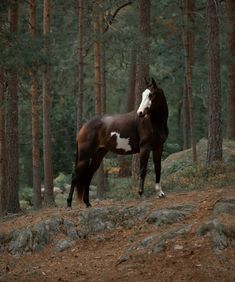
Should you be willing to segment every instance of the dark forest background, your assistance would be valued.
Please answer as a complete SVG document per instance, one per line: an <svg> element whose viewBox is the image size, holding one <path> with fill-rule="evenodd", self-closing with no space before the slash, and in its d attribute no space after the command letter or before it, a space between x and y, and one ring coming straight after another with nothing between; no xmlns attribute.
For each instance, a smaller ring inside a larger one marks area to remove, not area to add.
<svg viewBox="0 0 235 282"><path fill-rule="evenodd" d="M10 200L7 191L14 190L14 196L24 187L33 187L35 179L39 179L40 185L45 182L45 166L49 164L46 169L50 174L48 179L57 177L60 173L71 174L75 157L75 138L77 130L83 123L100 113L112 114L125 112L132 109L135 104L136 90L136 82L139 78L138 71L143 63L148 64L150 74L164 90L169 105L169 136L164 149L164 158L170 154L190 147L204 137L208 138L208 128L215 123L217 135L222 131L223 138L235 139L235 122L234 118L235 100L235 18L235 3L231 0L224 1L200 0L195 1L183 0L135 1L113 0L81 1L76 0L64 1L60 0L30 1L0 1L0 75L1 151L1 189L3 210L15 211L19 210L18 199ZM141 31L141 8L148 3L150 11L148 36ZM97 79L96 75L100 75L101 91L97 100ZM218 30L209 31L214 20L218 25ZM148 43L148 54L138 56L146 47L146 39ZM36 134L31 128L36 114ZM211 116L219 114L218 120L212 121ZM49 191L47 204L51 204ZM4 203L12 203L8 209ZM215 95L208 95L208 91L212 91ZM100 61L100 68L94 63ZM213 87L208 87L208 82L212 83ZM117 158L108 154L107 158ZM210 109L215 101L215 107ZM213 159L208 158L208 164ZM217 60L213 65L213 59Z"/></svg>

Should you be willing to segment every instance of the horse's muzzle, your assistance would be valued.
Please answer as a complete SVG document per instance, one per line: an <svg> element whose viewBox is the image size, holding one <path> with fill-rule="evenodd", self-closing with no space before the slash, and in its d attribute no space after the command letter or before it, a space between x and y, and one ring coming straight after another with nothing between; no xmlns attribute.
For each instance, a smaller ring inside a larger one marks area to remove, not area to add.
<svg viewBox="0 0 235 282"><path fill-rule="evenodd" d="M146 117L149 113L149 108L147 108L143 111L137 111L137 113L138 117L142 118Z"/></svg>

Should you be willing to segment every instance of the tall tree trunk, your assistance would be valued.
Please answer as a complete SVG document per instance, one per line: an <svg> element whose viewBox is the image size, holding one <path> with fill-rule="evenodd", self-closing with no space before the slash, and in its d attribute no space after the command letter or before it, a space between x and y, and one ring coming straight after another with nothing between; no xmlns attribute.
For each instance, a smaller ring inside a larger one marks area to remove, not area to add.
<svg viewBox="0 0 235 282"><path fill-rule="evenodd" d="M47 63L44 70L43 75L43 140L44 162L44 187L45 185L44 201L46 206L54 206L53 183L53 179L52 156L51 132L50 113L50 107L51 103L50 90L49 68L50 58L49 42L48 38L50 31L50 0L44 0L43 21L43 32L45 39L44 46L47 56Z"/></svg>
<svg viewBox="0 0 235 282"><path fill-rule="evenodd" d="M185 118L188 120L184 122L185 127L184 131L187 135L187 130L186 125L187 127L189 122L190 133L191 137L191 141L193 156L193 161L196 162L197 160L196 145L194 133L193 114L192 90L192 86L193 64L193 55L194 37L193 33L194 19L194 0L184 0L184 16L183 41L185 53L185 77L184 100L184 104L183 102L184 108ZM185 135L185 142L188 139ZM185 144L185 148L186 146L188 144Z"/></svg>
<svg viewBox="0 0 235 282"><path fill-rule="evenodd" d="M102 104L102 73L101 58L102 50L101 37L103 26L103 17L100 5L100 1L98 1L94 4L93 9L93 27L95 36L94 47L94 56L95 78L95 114L99 116L103 113ZM98 170L97 175L97 197L102 200L106 196L104 168L103 161L102 161Z"/></svg>
<svg viewBox="0 0 235 282"><path fill-rule="evenodd" d="M78 88L77 105L77 112L78 110L77 117L77 132L81 128L83 120L83 99L84 93L83 95L84 89L84 77L83 64L84 66L83 57L83 20L84 22L83 13L84 5L83 0L78 0L78 76L79 84Z"/></svg>
<svg viewBox="0 0 235 282"><path fill-rule="evenodd" d="M130 66L129 83L127 92L126 107L126 112L130 112L130 111L134 110L135 106L135 95L136 77L136 69L137 67L136 62L137 52L135 48L134 46L131 52L131 62Z"/></svg>
<svg viewBox="0 0 235 282"><path fill-rule="evenodd" d="M8 86L7 104L6 125L6 141L7 163L7 172L6 170L7 178L7 198L7 210L10 212L17 212L20 210L19 197L19 166L18 159L19 161L18 146L18 96L17 92L18 88L18 80L17 71L16 67L9 72ZM10 32L16 34L18 29L18 5L16 0L11 0L9 3L9 24Z"/></svg>
<svg viewBox="0 0 235 282"><path fill-rule="evenodd" d="M182 114L183 112L183 148L184 150L190 148L190 125L189 108L189 104L187 92L186 82L186 78L184 76L183 91L183 104L182 102L183 109Z"/></svg>
<svg viewBox="0 0 235 282"><path fill-rule="evenodd" d="M36 74L33 69L30 72L32 82L31 83L31 90L32 112L32 152L33 174L33 204L35 209L40 208L42 204L41 189L40 166L40 146L39 142L40 138L39 127L40 129L39 114L39 99L37 83ZM29 7L30 20L29 23L29 31L34 39L36 35L36 0L30 0Z"/></svg>
<svg viewBox="0 0 235 282"><path fill-rule="evenodd" d="M138 0L139 20L139 32L141 40L140 45L142 46L139 50L137 61L137 70L136 79L137 77L135 92L135 104L136 108L138 107L141 99L141 93L145 87L145 78L149 78L149 64L150 42L150 0ZM132 186L134 190L138 189L137 187L139 182L140 162L139 154L133 155L132 164Z"/></svg>
<svg viewBox="0 0 235 282"><path fill-rule="evenodd" d="M218 0L207 0L207 18L208 40L208 105L208 112L209 116L208 121L208 138L207 161L209 164L215 161L222 161L222 132L221 109L221 93L220 70L220 59L219 36L219 11Z"/></svg>
<svg viewBox="0 0 235 282"><path fill-rule="evenodd" d="M130 112L130 111L134 110L135 106L135 95L136 75L136 59L137 53L135 48L133 48L131 52L131 62L130 66L129 83L127 91L126 102L126 112ZM122 155L120 155L118 156L119 168L119 176L122 177L126 177L131 175L131 164L127 157Z"/></svg>
<svg viewBox="0 0 235 282"><path fill-rule="evenodd" d="M5 142L5 92L5 84L4 73L3 69L0 69L0 214L2 214L6 212L6 175L5 171L6 163L6 157ZM1 12L2 14L1 8L0 11L0 34L2 31L2 17Z"/></svg>
<svg viewBox="0 0 235 282"><path fill-rule="evenodd" d="M6 177L5 168L6 164L5 157L5 101L4 92L5 86L4 88L5 83L4 78L4 73L2 69L0 69L0 214L5 213L6 209ZM1 14L0 16L0 33L1 31Z"/></svg>
<svg viewBox="0 0 235 282"><path fill-rule="evenodd" d="M228 28L227 41L229 57L228 71L227 78L228 88L227 92L228 100L228 115L227 126L228 138L234 140L235 140L235 1L233 0L226 0L227 13L228 19Z"/></svg>

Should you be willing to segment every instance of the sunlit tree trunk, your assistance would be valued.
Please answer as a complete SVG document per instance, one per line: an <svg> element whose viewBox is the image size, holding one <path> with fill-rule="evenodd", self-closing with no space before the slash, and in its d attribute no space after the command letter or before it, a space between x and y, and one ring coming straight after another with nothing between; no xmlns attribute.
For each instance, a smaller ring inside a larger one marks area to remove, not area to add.
<svg viewBox="0 0 235 282"><path fill-rule="evenodd" d="M50 32L50 0L44 0L43 21L44 46L47 57L47 61L44 69L43 76L43 142L44 164L44 183L45 189L44 198L45 206L54 206L53 183L52 153L51 134L50 111L51 102L50 91L50 80L49 75L50 77L49 70L50 58L49 41L48 37Z"/></svg>
<svg viewBox="0 0 235 282"><path fill-rule="evenodd" d="M139 26L140 42L140 46L137 59L137 69L136 78L137 78L135 90L135 105L137 109L141 100L141 93L145 87L145 78L148 79L149 77L149 64L150 42L150 0L138 0L139 20ZM134 190L136 190L139 182L140 162L139 154L133 155L132 164L132 186Z"/></svg>
<svg viewBox="0 0 235 282"><path fill-rule="evenodd" d="M221 91L220 68L220 57L219 34L219 7L218 0L207 0L207 15L208 49L208 112L209 116L208 121L208 138L207 161L209 164L215 161L222 161L222 131L221 110Z"/></svg>
<svg viewBox="0 0 235 282"><path fill-rule="evenodd" d="M33 174L33 204L35 209L40 208L42 203L41 192L41 188L40 167L40 146L39 142L40 138L39 127L40 129L39 114L39 99L37 83L36 74L33 68L30 72L31 76L31 90L32 112L32 152ZM33 38L36 36L36 0L30 0L29 7L30 20L29 23L29 30Z"/></svg>
<svg viewBox="0 0 235 282"><path fill-rule="evenodd" d="M78 88L77 105L77 131L81 128L83 120L83 110L84 82L84 77L83 64L84 66L83 57L83 23L84 19L83 15L84 5L83 0L78 0L78 76L79 84Z"/></svg>
<svg viewBox="0 0 235 282"><path fill-rule="evenodd" d="M4 88L5 83L4 78L4 73L2 69L0 69L0 214L5 213L6 209L6 177L5 168L6 164L5 157L5 99L4 92L5 86ZM1 13L0 15L0 33L1 31Z"/></svg>
<svg viewBox="0 0 235 282"><path fill-rule="evenodd" d="M183 104L184 110L184 115L185 119L184 124L184 131L185 135L188 134L188 127L189 125L193 157L193 161L196 162L197 160L196 145L194 133L193 114L192 88L193 64L193 57L194 37L193 33L194 19L194 0L184 0L184 9L183 40L185 55L185 77L184 96L183 94L184 100ZM186 136L183 137L185 142L184 146L185 148L189 145L187 143L189 138Z"/></svg>
<svg viewBox="0 0 235 282"><path fill-rule="evenodd" d="M227 41L229 57L228 70L227 78L228 88L227 92L228 100L228 115L227 126L228 138L234 140L235 140L235 1L233 0L226 0L227 11L228 21L228 28Z"/></svg>
<svg viewBox="0 0 235 282"><path fill-rule="evenodd" d="M10 212L17 212L20 210L19 195L19 169L18 136L18 82L18 78L16 66L9 71L8 84L8 90L6 104L7 108L6 115L6 141L7 163L6 173L7 177L7 210ZM9 1L9 24L10 32L16 35L18 28L18 1L14 0Z"/></svg>

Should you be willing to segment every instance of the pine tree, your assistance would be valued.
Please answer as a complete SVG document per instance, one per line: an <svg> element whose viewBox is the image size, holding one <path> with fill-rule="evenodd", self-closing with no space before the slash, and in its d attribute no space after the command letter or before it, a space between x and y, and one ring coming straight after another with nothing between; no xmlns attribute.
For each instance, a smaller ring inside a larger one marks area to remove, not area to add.
<svg viewBox="0 0 235 282"><path fill-rule="evenodd" d="M184 149L188 148L189 137L188 135L190 127L191 142L193 155L193 159L194 163L197 160L196 145L194 133L193 114L192 88L193 66L193 57L194 37L193 33L194 17L194 1L190 0L184 0L184 12L183 37L183 41L185 56L185 72L184 83L185 81L183 100L184 124Z"/></svg>
<svg viewBox="0 0 235 282"><path fill-rule="evenodd" d="M144 89L146 85L145 84L145 79L149 79L149 64L150 42L150 0L138 0L139 22L139 32L141 40L140 45L141 43L141 47L139 50L137 60L137 67L136 80L135 97L136 109L141 101L141 93ZM136 189L138 185L139 179L140 161L139 154L133 156L132 163L132 176L133 188Z"/></svg>
<svg viewBox="0 0 235 282"><path fill-rule="evenodd" d="M6 177L5 168L6 164L5 159L5 99L4 93L5 91L5 85L4 72L1 68L0 71L0 214L5 212L6 210ZM1 31L1 13L0 15L0 33Z"/></svg>
<svg viewBox="0 0 235 282"><path fill-rule="evenodd" d="M222 161L222 138L221 103L221 91L220 68L220 59L219 36L219 7L218 0L207 0L207 21L208 43L208 103L208 138L207 161L209 164L215 161Z"/></svg>
<svg viewBox="0 0 235 282"><path fill-rule="evenodd" d="M235 4L234 0L226 0L227 13L228 19L228 26L227 41L229 57L229 62L227 67L228 69L227 80L228 88L227 92L228 102L228 119L227 123L228 129L228 138L235 140Z"/></svg>
<svg viewBox="0 0 235 282"><path fill-rule="evenodd" d="M20 210L19 195L19 164L18 141L18 77L17 66L12 66L8 76L8 90L6 104L6 141L7 163L6 169L7 181L7 210L10 212L17 212ZM9 3L9 24L10 32L16 36L18 28L18 0L11 0Z"/></svg>
<svg viewBox="0 0 235 282"><path fill-rule="evenodd" d="M39 99L37 81L35 70L31 69L30 73L32 82L31 87L32 112L32 152L33 174L33 204L36 209L40 208L42 204L41 195L41 190L40 167L40 146L39 142L40 138L39 127L40 129L39 114ZM29 27L30 33L34 39L36 35L36 0L30 0L29 7L29 12L30 16Z"/></svg>
<svg viewBox="0 0 235 282"><path fill-rule="evenodd" d="M50 0L44 0L43 21L43 33L45 38L44 47L45 51L47 55L47 61L44 69L43 76L43 136L44 168L44 184L45 188L44 197L45 205L49 207L50 206L54 206L53 183L53 179L52 156L51 132L50 111L50 106L51 102L50 91L50 75L49 71L50 65L49 67L50 61L49 39L50 27Z"/></svg>

